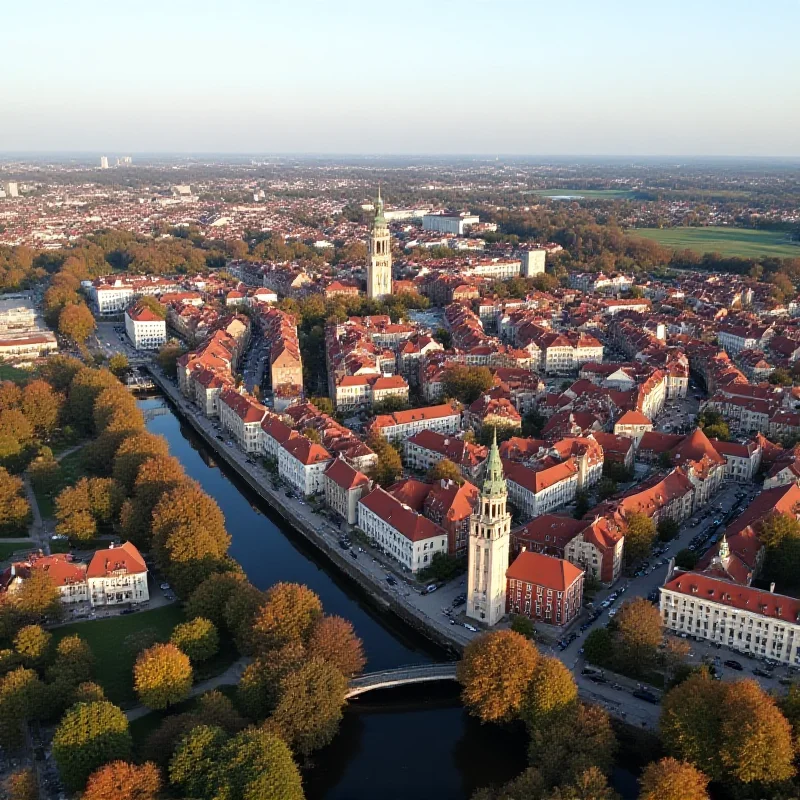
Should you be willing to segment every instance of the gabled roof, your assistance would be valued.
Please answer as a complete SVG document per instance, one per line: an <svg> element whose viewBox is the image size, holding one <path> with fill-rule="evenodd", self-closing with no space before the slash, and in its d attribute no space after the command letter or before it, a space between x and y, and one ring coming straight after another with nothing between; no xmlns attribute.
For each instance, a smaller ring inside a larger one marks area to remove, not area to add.
<svg viewBox="0 0 800 800"><path fill-rule="evenodd" d="M545 587L560 592L565 591L583 576L583 571L566 560L528 551L519 554L506 572L506 577Z"/></svg>
<svg viewBox="0 0 800 800"><path fill-rule="evenodd" d="M325 476L342 488L346 490L354 489L362 486L366 486L369 482L369 478L365 475L351 466L342 458L335 458L325 472Z"/></svg>
<svg viewBox="0 0 800 800"><path fill-rule="evenodd" d="M96 551L88 567L87 574L88 578L106 577L120 571L129 574L147 573L147 568L141 555L136 547L130 542L125 542L122 546Z"/></svg>

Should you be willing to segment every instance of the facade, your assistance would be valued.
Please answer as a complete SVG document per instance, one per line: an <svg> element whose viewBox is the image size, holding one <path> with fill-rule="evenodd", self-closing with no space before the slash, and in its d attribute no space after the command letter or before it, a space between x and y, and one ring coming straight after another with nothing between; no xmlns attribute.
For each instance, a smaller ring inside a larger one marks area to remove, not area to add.
<svg viewBox="0 0 800 800"><path fill-rule="evenodd" d="M615 422L614 429L614 435L628 437L634 440L637 448L644 434L653 430L653 423L648 417L637 411L627 411Z"/></svg>
<svg viewBox="0 0 800 800"><path fill-rule="evenodd" d="M135 546L129 541L119 547L96 551L86 571L89 599L92 607L149 602L149 594L146 564Z"/></svg>
<svg viewBox="0 0 800 800"><path fill-rule="evenodd" d="M251 397L240 393L232 388L227 388L218 395L218 408L221 427L230 433L241 449L248 453L259 452L261 448L261 423L266 413L266 408Z"/></svg>
<svg viewBox="0 0 800 800"><path fill-rule="evenodd" d="M425 214L422 219L423 226L423 230L447 233L459 236L464 235L465 229L470 226L478 224L480 220L477 215L459 214L449 214L439 213L437 214Z"/></svg>
<svg viewBox="0 0 800 800"><path fill-rule="evenodd" d="M137 305L126 310L124 315L126 332L134 347L138 350L156 350L166 343L166 320L161 318L144 305Z"/></svg>
<svg viewBox="0 0 800 800"><path fill-rule="evenodd" d="M370 490L371 484L367 476L352 467L342 458L336 458L325 471L323 481L326 505L332 509L350 525L356 524L358 517L358 502L363 494Z"/></svg>
<svg viewBox="0 0 800 800"><path fill-rule="evenodd" d="M507 610L551 625L562 626L569 624L579 613L582 605L584 575L581 570L566 560L538 553L522 552L507 570Z"/></svg>
<svg viewBox="0 0 800 800"><path fill-rule="evenodd" d="M724 442L713 438L711 442L716 452L725 459L724 479L740 482L749 482L753 480L761 465L762 450L759 443L755 440L742 444L734 442ZM765 488L769 488L767 485L765 480Z"/></svg>
<svg viewBox="0 0 800 800"><path fill-rule="evenodd" d="M376 214L368 244L368 250L369 262L367 270L367 296L371 299L380 299L392 293L392 269L391 236L384 213L384 206L379 191L375 206Z"/></svg>
<svg viewBox="0 0 800 800"><path fill-rule="evenodd" d="M483 470L483 466L488 453L485 447L466 442L459 438L449 436L430 430L424 430L405 440L405 462L410 468L419 471L426 471L443 459L448 459L457 465L464 477L472 481L477 481Z"/></svg>
<svg viewBox="0 0 800 800"><path fill-rule="evenodd" d="M535 470L518 463L506 460L504 466L507 481L509 498L513 504L524 517L531 518L550 512L575 500L578 487L578 467L575 459L571 457L565 461L542 469Z"/></svg>
<svg viewBox="0 0 800 800"><path fill-rule="evenodd" d="M322 446L313 442L306 437L295 433L281 447L278 452L278 468L280 477L290 483L292 487L305 496L315 495L325 491L324 474L331 462L332 458L331 454Z"/></svg>
<svg viewBox="0 0 800 800"><path fill-rule="evenodd" d="M402 441L424 430L430 430L444 435L457 433L461 425L461 411L448 404L434 406L398 411L391 414L377 416L371 425L371 430L382 435L391 442Z"/></svg>
<svg viewBox="0 0 800 800"><path fill-rule="evenodd" d="M800 664L800 603L797 599L711 577L702 573L670 570L667 580L660 590L660 610L665 628L678 634L686 634L724 645L748 655L766 657L794 667Z"/></svg>
<svg viewBox="0 0 800 800"><path fill-rule="evenodd" d="M520 252L521 262L521 269L523 277L533 277L537 275L545 273L546 250L542 248L531 248Z"/></svg>
<svg viewBox="0 0 800 800"><path fill-rule="evenodd" d="M488 626L494 626L506 613L506 573L509 563L511 513L507 510L507 489L501 460L495 437L487 460L485 477L478 501L478 510L471 516L468 553L468 576L466 613L469 618L481 621Z"/></svg>

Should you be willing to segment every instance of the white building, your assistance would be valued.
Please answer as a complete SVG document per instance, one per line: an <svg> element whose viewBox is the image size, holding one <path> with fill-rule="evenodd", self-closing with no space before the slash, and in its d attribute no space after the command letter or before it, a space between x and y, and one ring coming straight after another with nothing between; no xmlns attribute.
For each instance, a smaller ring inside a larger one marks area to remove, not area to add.
<svg viewBox="0 0 800 800"><path fill-rule="evenodd" d="M106 606L127 603L141 603L149 601L149 595L146 564L135 546L128 541L119 547L96 551L87 569L87 577L89 598L92 606Z"/></svg>
<svg viewBox="0 0 800 800"><path fill-rule="evenodd" d="M109 164L107 156L101 156L100 159L100 168L103 169L107 169L109 168Z"/></svg>
<svg viewBox="0 0 800 800"><path fill-rule="evenodd" d="M678 634L686 634L724 645L745 654L765 657L794 666L800 665L800 603L797 599L711 577L702 573L677 571L671 568L666 582L660 590L660 610L665 628Z"/></svg>
<svg viewBox="0 0 800 800"><path fill-rule="evenodd" d="M522 276L527 277L533 277L537 275L545 273L546 250L542 248L533 248L520 251Z"/></svg>
<svg viewBox="0 0 800 800"><path fill-rule="evenodd" d="M374 544L382 548L403 566L413 573L428 566L436 553L448 554L447 532L427 518L415 512L378 486L360 499L358 505L358 527L371 539Z"/></svg>
<svg viewBox="0 0 800 800"><path fill-rule="evenodd" d="M126 309L133 299L135 295L133 287L120 280L116 280L111 284L95 287L93 287L89 290L97 308L98 312L101 316L119 313Z"/></svg>
<svg viewBox="0 0 800 800"><path fill-rule="evenodd" d="M506 613L507 580L506 573L509 567L509 558L511 515L507 509L507 487L503 472L503 467L495 437L487 460L486 475L480 494L478 508L471 517L468 550L467 616L490 626L495 625Z"/></svg>
<svg viewBox="0 0 800 800"><path fill-rule="evenodd" d="M7 182L3 184L6 197L11 198L17 198L19 195L18 184L15 182Z"/></svg>
<svg viewBox="0 0 800 800"><path fill-rule="evenodd" d="M402 441L424 430L431 430L444 435L457 433L461 427L461 413L459 409L447 404L438 405L395 412L389 414L377 416L371 425L371 430L382 435L391 442Z"/></svg>
<svg viewBox="0 0 800 800"><path fill-rule="evenodd" d="M310 441L307 437L295 433L280 448L278 452L278 469L280 477L289 483L292 487L305 496L311 496L325 492L324 474L334 458L322 445Z"/></svg>
<svg viewBox="0 0 800 800"><path fill-rule="evenodd" d="M463 213L457 214L436 213L423 215L423 230L452 234L460 236L464 234L466 228L479 223L479 216Z"/></svg>
<svg viewBox="0 0 800 800"><path fill-rule="evenodd" d="M576 498L579 470L575 459L571 457L562 462L541 470L533 470L521 464L509 461L505 463L506 480L510 500L523 516L532 518L552 511L571 502Z"/></svg>
<svg viewBox="0 0 800 800"><path fill-rule="evenodd" d="M0 299L0 331L28 330L35 328L36 324L34 303L30 295L26 293L4 294Z"/></svg>
<svg viewBox="0 0 800 800"><path fill-rule="evenodd" d="M256 401L253 397L242 394L233 388L228 388L221 391L218 396L218 409L221 427L230 433L242 450L247 453L262 452L262 432L261 423L266 413L266 408Z"/></svg>
<svg viewBox="0 0 800 800"><path fill-rule="evenodd" d="M161 318L145 306L138 305L125 311L125 327L128 337L136 349L157 350L166 342L166 320Z"/></svg>

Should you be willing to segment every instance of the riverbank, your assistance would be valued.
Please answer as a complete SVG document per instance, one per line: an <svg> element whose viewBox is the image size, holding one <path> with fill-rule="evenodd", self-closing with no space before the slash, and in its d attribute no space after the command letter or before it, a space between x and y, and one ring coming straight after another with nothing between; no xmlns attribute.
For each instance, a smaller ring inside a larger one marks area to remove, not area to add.
<svg viewBox="0 0 800 800"><path fill-rule="evenodd" d="M211 427L201 423L194 407L183 397L178 389L155 368L150 370L154 381L181 419L188 424L210 450L232 470L243 483L283 519L286 525L299 534L351 581L357 585L381 611L389 611L412 629L454 656L459 656L469 638L466 631L461 636L461 629L451 632L428 615L404 601L403 596L393 593L389 585L375 579L370 569L360 562L351 558L338 546L334 535L325 533L322 520L308 520L285 502L284 494L258 479L237 457L242 454L232 453L217 440Z"/></svg>

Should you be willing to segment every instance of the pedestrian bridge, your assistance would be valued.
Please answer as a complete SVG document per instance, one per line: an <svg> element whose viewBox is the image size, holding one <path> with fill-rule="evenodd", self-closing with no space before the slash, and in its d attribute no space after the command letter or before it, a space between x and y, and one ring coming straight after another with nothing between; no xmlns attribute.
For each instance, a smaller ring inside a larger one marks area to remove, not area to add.
<svg viewBox="0 0 800 800"><path fill-rule="evenodd" d="M353 698L370 691L426 682L452 680L456 680L456 662L447 662L430 664L404 666L392 669L368 673L353 679L349 682L349 689L346 698Z"/></svg>

